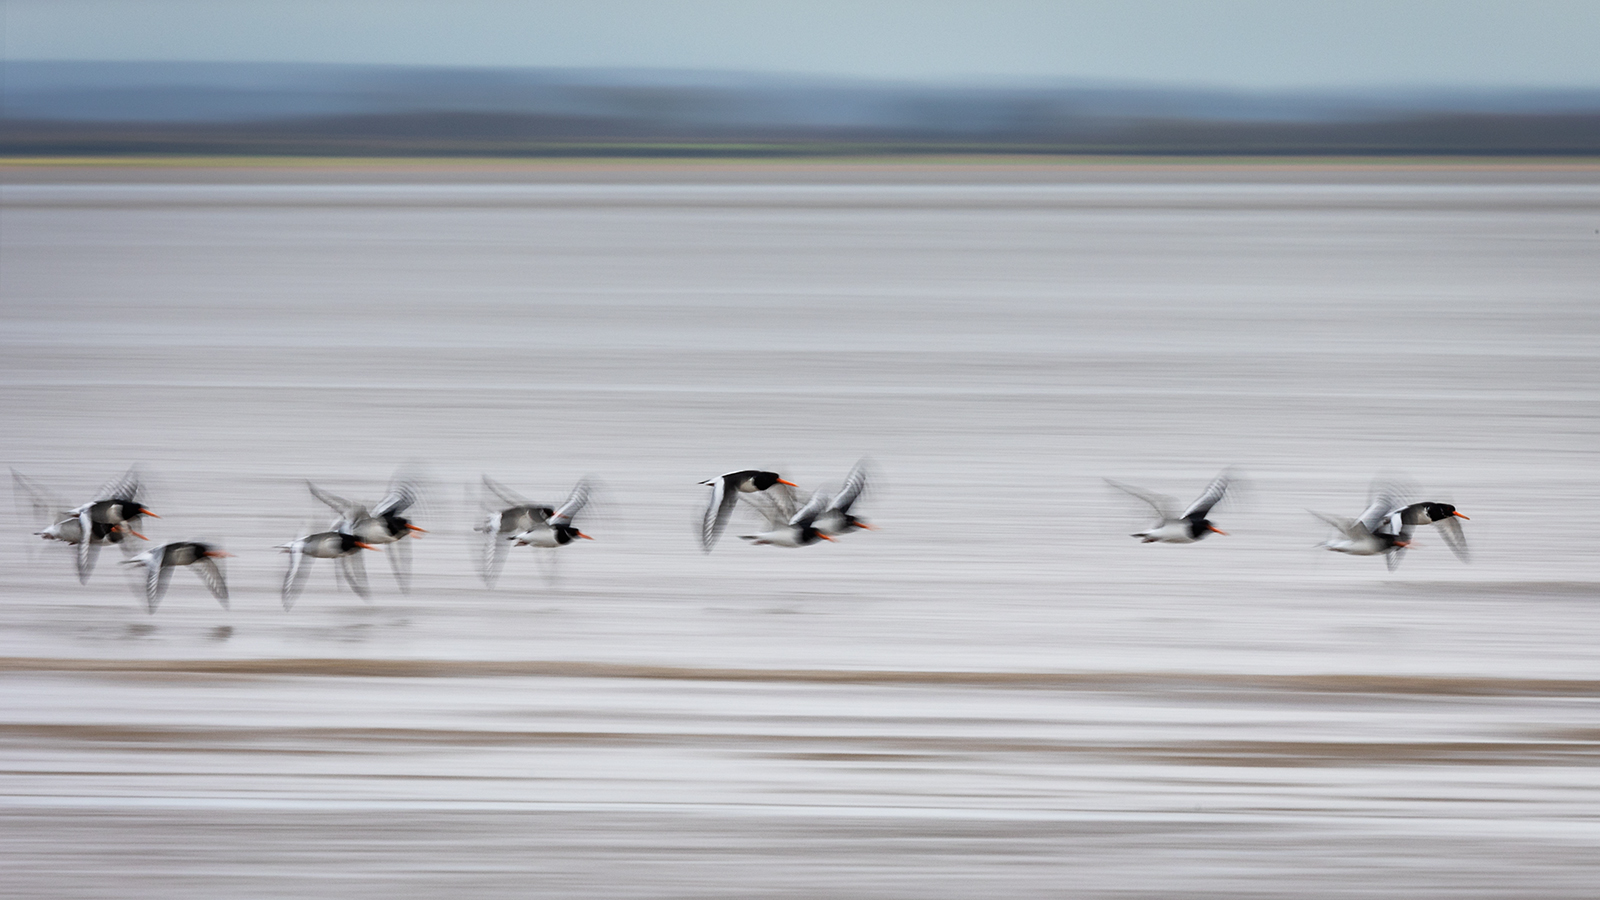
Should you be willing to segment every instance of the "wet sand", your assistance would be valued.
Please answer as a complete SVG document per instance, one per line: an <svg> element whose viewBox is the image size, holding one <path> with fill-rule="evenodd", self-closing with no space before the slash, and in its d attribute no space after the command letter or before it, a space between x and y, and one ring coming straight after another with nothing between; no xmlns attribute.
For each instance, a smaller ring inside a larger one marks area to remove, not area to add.
<svg viewBox="0 0 1600 900"><path fill-rule="evenodd" d="M558 167L287 174L282 170L8 168L0 193L2 457L74 503L133 461L150 474L153 539L220 538L231 551L229 611L183 571L153 617L107 551L87 588L76 583L67 551L35 544L18 513L0 543L0 888L25 896L516 896L651 897L1290 896L1589 897L1600 878L1600 570L1589 525L1600 496L1600 171L1563 167L1122 167L877 167ZM325 562L291 613L279 605L280 543L324 519L302 482L373 500L400 465L423 469L429 485L412 594L400 595L378 553L368 560L374 604L337 589ZM809 487L838 479L863 454L881 477L861 509L882 530L795 552L740 545L731 535L708 557L694 547L701 478L736 467L771 466ZM472 572L473 481L485 473L539 499L557 499L585 472L605 487L585 530L599 538L550 562L516 554L492 593ZM1313 549L1326 533L1306 508L1354 516L1378 471L1402 472L1469 514L1470 567L1425 531L1399 571ZM1215 517L1229 535L1186 547L1137 545L1143 511L1099 480L1115 478L1188 498L1226 464L1248 476L1235 502Z"/></svg>

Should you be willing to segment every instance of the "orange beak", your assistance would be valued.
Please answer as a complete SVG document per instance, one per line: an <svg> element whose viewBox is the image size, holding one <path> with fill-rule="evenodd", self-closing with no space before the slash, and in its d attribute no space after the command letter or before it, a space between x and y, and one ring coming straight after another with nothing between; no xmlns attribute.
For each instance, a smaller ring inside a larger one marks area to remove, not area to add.
<svg viewBox="0 0 1600 900"><path fill-rule="evenodd" d="M866 523L859 521L855 523L856 527L867 530L877 530L876 526Z"/></svg>
<svg viewBox="0 0 1600 900"><path fill-rule="evenodd" d="M145 536L131 528L127 528L128 532L136 537L140 538L139 539L148 541L149 539Z"/></svg>
<svg viewBox="0 0 1600 900"><path fill-rule="evenodd" d="M1208 530L1225 536L1229 536L1227 533L1219 529L1214 526L1208 526Z"/></svg>
<svg viewBox="0 0 1600 900"><path fill-rule="evenodd" d="M140 514L149 516L153 518L161 518L160 516L145 508L141 507L139 509Z"/></svg>
<svg viewBox="0 0 1600 900"><path fill-rule="evenodd" d="M798 485L790 481L781 478L777 479L777 483L793 487L798 487Z"/></svg>
<svg viewBox="0 0 1600 900"><path fill-rule="evenodd" d="M817 535L820 538L827 541L834 542L836 539L825 534L818 532Z"/></svg>
<svg viewBox="0 0 1600 900"><path fill-rule="evenodd" d="M406 528L413 533L428 533L427 530L421 528L412 524L407 523Z"/></svg>
<svg viewBox="0 0 1600 900"><path fill-rule="evenodd" d="M579 531L580 532L575 532L578 537L588 540L596 540L588 535Z"/></svg>
<svg viewBox="0 0 1600 900"><path fill-rule="evenodd" d="M214 551L216 550L206 552L206 556L211 557L233 557L233 554L223 551Z"/></svg>
<svg viewBox="0 0 1600 900"><path fill-rule="evenodd" d="M1452 513L1453 516L1461 518L1465 520L1470 520L1470 518L1464 515L1458 511Z"/></svg>
<svg viewBox="0 0 1600 900"><path fill-rule="evenodd" d="M379 548L371 544L363 542L357 541L356 546L362 549L373 550L378 550Z"/></svg>

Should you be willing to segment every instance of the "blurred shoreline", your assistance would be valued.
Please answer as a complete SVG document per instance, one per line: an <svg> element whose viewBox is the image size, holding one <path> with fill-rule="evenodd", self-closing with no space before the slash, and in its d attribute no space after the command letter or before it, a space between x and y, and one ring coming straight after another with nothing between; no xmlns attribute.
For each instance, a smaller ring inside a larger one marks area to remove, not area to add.
<svg viewBox="0 0 1600 900"><path fill-rule="evenodd" d="M808 158L565 157L337 156L300 155L262 156L153 154L145 155L94 155L0 156L0 184L59 183L385 183L518 182L671 183L948 183L952 178L982 182L1092 183L1096 182L1213 183L1265 181L1313 184L1380 181L1449 183L1469 174L1476 181L1541 181L1600 182L1600 156L1545 157L1303 156L1200 157L1119 155L1096 156L975 154L933 156L867 155Z"/></svg>

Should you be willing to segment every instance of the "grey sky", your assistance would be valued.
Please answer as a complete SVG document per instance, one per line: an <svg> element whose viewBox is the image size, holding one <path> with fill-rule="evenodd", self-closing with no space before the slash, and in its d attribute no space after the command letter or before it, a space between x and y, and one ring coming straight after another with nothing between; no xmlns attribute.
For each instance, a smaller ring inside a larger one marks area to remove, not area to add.
<svg viewBox="0 0 1600 900"><path fill-rule="evenodd" d="M914 80L1019 79L1095 79L1260 88L1380 86L1600 87L1600 0L1195 0L1090 0L1083 2L940 0L575 0L557 3L496 0L2 0L5 9L4 48L7 59L219 60L740 70Z"/></svg>

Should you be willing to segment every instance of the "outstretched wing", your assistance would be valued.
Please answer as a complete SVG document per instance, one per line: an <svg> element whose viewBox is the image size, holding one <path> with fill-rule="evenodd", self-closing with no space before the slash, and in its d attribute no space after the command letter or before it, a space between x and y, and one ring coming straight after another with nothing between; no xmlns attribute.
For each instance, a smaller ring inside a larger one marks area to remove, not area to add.
<svg viewBox="0 0 1600 900"><path fill-rule="evenodd" d="M105 483L96 494L92 502L116 499L137 499L141 489L141 484L136 468L131 467L125 473Z"/></svg>
<svg viewBox="0 0 1600 900"><path fill-rule="evenodd" d="M372 515L380 517L388 513L403 515L407 509L415 505L418 499L418 492L414 482L407 480L396 480L391 483L389 492L382 501L373 508Z"/></svg>
<svg viewBox="0 0 1600 900"><path fill-rule="evenodd" d="M228 591L222 570L212 557L202 557L194 563L194 569L214 597L225 609L229 608L228 599Z"/></svg>
<svg viewBox="0 0 1600 900"><path fill-rule="evenodd" d="M357 506L350 501L320 489L307 480L307 486L313 497L327 505L342 517L347 516L350 510Z"/></svg>
<svg viewBox="0 0 1600 900"><path fill-rule="evenodd" d="M734 507L738 501L739 493L736 489L731 489L727 477L723 476L712 480L712 493L709 504L703 516L701 539L703 551L709 553L724 529Z"/></svg>
<svg viewBox="0 0 1600 900"><path fill-rule="evenodd" d="M160 547L150 552L147 563L146 594L148 612L153 614L166 591L172 574L172 568L161 564L164 557Z"/></svg>
<svg viewBox="0 0 1600 900"><path fill-rule="evenodd" d="M1360 540L1367 536L1359 522L1347 518L1329 515L1312 510L1307 510L1314 516L1332 526L1352 540Z"/></svg>
<svg viewBox="0 0 1600 900"><path fill-rule="evenodd" d="M1407 551L1405 547L1396 546L1385 554L1387 570L1392 573L1397 570Z"/></svg>
<svg viewBox="0 0 1600 900"><path fill-rule="evenodd" d="M1448 517L1434 522L1445 542L1461 562L1470 563L1470 555L1463 531L1457 519L1453 517Z"/></svg>
<svg viewBox="0 0 1600 900"><path fill-rule="evenodd" d="M290 562L285 577L282 590L282 600L285 610L291 609L296 599L302 591L309 572L310 563L298 542L289 548Z"/></svg>
<svg viewBox="0 0 1600 900"><path fill-rule="evenodd" d="M386 554L389 558L391 567L398 586L402 594L409 594L411 577L411 551L412 541L402 539L389 545Z"/></svg>
<svg viewBox="0 0 1600 900"><path fill-rule="evenodd" d="M505 506L536 506L536 504L500 483L494 481L487 476L482 476L482 483L484 488L500 500Z"/></svg>
<svg viewBox="0 0 1600 900"><path fill-rule="evenodd" d="M1188 518L1196 516L1203 519L1207 517L1210 511L1218 502L1222 500L1230 484L1230 474L1225 471L1213 479L1201 495L1184 511L1183 518Z"/></svg>
<svg viewBox="0 0 1600 900"><path fill-rule="evenodd" d="M1410 528L1396 515L1403 512L1415 490L1413 485L1396 477L1375 479L1369 490L1369 505L1358 519L1371 533L1385 532L1395 534L1402 534ZM1395 520L1392 525L1386 523L1392 516Z"/></svg>
<svg viewBox="0 0 1600 900"><path fill-rule="evenodd" d="M571 521L584 507L588 502L591 488L589 482L585 479L578 482L567 500L548 520L553 525L569 525Z"/></svg>
<svg viewBox="0 0 1600 900"><path fill-rule="evenodd" d="M743 493L739 495L746 503L757 510L768 523L769 528L776 529L789 524L798 512L794 494L786 485L775 485L766 491L754 493Z"/></svg>
<svg viewBox="0 0 1600 900"><path fill-rule="evenodd" d="M28 516L31 522L39 523L33 527L47 527L58 521L67 507L42 486L13 468L11 472L14 486L14 499L19 511Z"/></svg>
<svg viewBox="0 0 1600 900"><path fill-rule="evenodd" d="M77 546L76 560L78 577L81 584L86 584L93 570L99 547L93 539L93 524L89 509L89 505L85 505L77 516L81 530L81 536Z"/></svg>
<svg viewBox="0 0 1600 900"><path fill-rule="evenodd" d="M811 527L816 518L829 508L830 497L822 491L816 491L804 506L794 513L787 523L802 530Z"/></svg>
<svg viewBox="0 0 1600 900"><path fill-rule="evenodd" d="M1166 495L1148 491L1128 485L1109 479L1103 479L1111 486L1141 500L1150 505L1163 520L1175 519L1176 501L1171 497Z"/></svg>
<svg viewBox="0 0 1600 900"><path fill-rule="evenodd" d="M364 564L360 553L338 557L339 570L345 581L357 595L365 601L370 602L370 594Z"/></svg>
<svg viewBox="0 0 1600 900"><path fill-rule="evenodd" d="M483 532L480 560L480 573L487 587L493 589L502 570L510 547L510 542L507 537L499 534L500 514L496 513L488 518L483 528Z"/></svg>
<svg viewBox="0 0 1600 900"><path fill-rule="evenodd" d="M839 492L833 497L830 508L847 514L852 506L859 498L867 486L868 476L865 461L856 464L847 476Z"/></svg>

